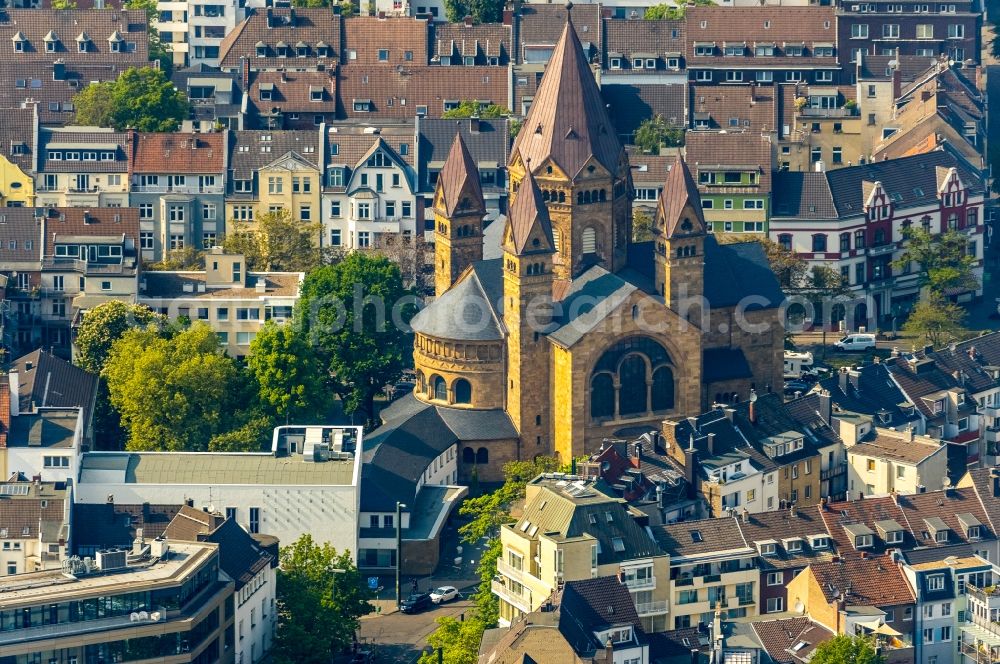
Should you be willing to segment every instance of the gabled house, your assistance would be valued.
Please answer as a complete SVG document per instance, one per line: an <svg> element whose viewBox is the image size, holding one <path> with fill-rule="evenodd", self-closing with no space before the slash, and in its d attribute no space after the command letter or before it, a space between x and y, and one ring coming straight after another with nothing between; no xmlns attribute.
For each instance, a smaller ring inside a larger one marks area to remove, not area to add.
<svg viewBox="0 0 1000 664"><path fill-rule="evenodd" d="M0 129L0 207L31 207L35 204L34 177L37 166L39 121L37 104L26 104L13 108L2 109L5 121Z"/></svg>
<svg viewBox="0 0 1000 664"><path fill-rule="evenodd" d="M39 131L38 164L35 176L36 207L124 207L128 205L129 180L132 152L128 133L97 127L76 128L46 128Z"/></svg>
<svg viewBox="0 0 1000 664"><path fill-rule="evenodd" d="M223 71L241 73L244 67L250 71L275 71L288 68L304 71L315 71L335 67L341 56L342 21L339 5L327 8L261 8L252 12L222 39L219 45L218 64Z"/></svg>

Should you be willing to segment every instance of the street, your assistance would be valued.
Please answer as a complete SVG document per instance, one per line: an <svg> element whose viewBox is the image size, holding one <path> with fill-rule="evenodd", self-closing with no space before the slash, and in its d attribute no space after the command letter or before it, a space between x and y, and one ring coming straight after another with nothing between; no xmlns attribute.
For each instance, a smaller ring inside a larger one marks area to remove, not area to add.
<svg viewBox="0 0 1000 664"><path fill-rule="evenodd" d="M416 662L427 643L426 638L436 627L436 618L447 616L458 616L469 611L472 607L472 602L464 597L463 598L418 614L403 614L391 609L381 614L373 614L362 618L359 633L359 641L363 644L374 644L375 662L391 664L410 664Z"/></svg>

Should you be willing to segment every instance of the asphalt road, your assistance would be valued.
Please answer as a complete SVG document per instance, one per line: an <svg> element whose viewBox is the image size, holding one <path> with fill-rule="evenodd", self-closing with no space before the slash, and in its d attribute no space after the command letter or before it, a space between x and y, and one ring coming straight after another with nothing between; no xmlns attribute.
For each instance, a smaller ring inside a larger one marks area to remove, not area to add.
<svg viewBox="0 0 1000 664"><path fill-rule="evenodd" d="M423 648L427 646L427 636L436 629L436 618L447 616L458 616L472 609L472 602L464 598L419 614L410 615L394 612L362 617L358 640L362 643L373 643L377 662L389 664L411 664L417 661Z"/></svg>

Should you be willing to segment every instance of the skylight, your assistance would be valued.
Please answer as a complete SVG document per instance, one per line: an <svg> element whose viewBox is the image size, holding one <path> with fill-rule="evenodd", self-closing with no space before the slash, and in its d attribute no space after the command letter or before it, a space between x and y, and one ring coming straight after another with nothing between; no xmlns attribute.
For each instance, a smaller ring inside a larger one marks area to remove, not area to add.
<svg viewBox="0 0 1000 664"><path fill-rule="evenodd" d="M625 551L625 546L622 537L613 537L612 540L613 549L617 552L621 552Z"/></svg>

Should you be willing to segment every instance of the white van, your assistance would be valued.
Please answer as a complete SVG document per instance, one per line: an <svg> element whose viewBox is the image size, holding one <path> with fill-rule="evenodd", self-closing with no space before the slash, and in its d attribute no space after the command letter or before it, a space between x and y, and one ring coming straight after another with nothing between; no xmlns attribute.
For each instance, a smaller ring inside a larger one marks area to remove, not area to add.
<svg viewBox="0 0 1000 664"><path fill-rule="evenodd" d="M876 335L868 333L854 333L845 336L834 344L838 349L846 351L867 351L876 349Z"/></svg>
<svg viewBox="0 0 1000 664"><path fill-rule="evenodd" d="M800 379L803 373L811 369L813 365L813 355L809 352L799 352L784 350L784 366L783 373L785 379Z"/></svg>

